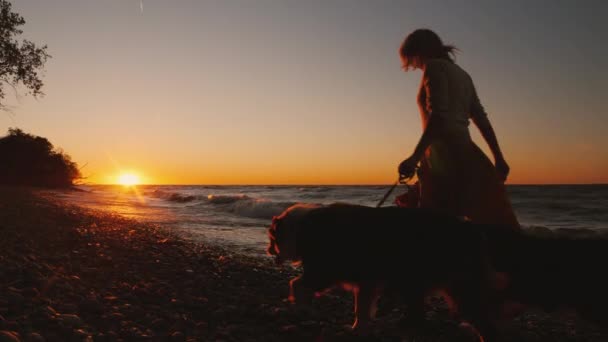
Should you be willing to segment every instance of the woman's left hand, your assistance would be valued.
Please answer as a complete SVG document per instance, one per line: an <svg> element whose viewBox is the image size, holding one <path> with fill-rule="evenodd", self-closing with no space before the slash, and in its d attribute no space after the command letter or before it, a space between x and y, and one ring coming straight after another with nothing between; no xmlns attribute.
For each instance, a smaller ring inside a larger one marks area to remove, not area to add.
<svg viewBox="0 0 608 342"><path fill-rule="evenodd" d="M398 168L399 175L404 178L409 178L413 176L416 170L418 162L418 158L414 156L410 156L410 157L401 162Z"/></svg>

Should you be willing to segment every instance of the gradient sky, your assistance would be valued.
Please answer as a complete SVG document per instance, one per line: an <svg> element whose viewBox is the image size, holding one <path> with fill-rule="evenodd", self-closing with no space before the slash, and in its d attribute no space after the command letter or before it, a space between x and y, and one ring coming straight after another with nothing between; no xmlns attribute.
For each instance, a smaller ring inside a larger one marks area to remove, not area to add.
<svg viewBox="0 0 608 342"><path fill-rule="evenodd" d="M472 75L512 170L509 183L608 183L608 95L605 83L608 78L608 26L605 22L608 1L325 1L256 1L145 0L143 13L138 0L12 0L14 9L26 18L24 37L48 46L52 58L47 64L43 99L7 97L14 113L0 113L0 135L10 127L19 127L28 132L48 138L82 165L90 183L114 183L119 172L133 170L141 175L144 182L172 184L372 184L393 182L399 162L411 153L421 133L416 97L421 72L402 73L397 50L406 34L419 27L435 29L446 43L452 43L461 50L456 61ZM476 141L488 152L474 125L470 127Z"/></svg>

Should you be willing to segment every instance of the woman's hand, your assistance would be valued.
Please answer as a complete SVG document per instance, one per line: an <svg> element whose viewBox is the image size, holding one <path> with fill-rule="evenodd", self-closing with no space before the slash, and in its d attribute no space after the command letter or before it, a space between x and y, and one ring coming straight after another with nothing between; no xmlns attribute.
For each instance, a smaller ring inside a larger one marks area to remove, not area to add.
<svg viewBox="0 0 608 342"><path fill-rule="evenodd" d="M401 162L398 168L398 172L401 178L409 178L413 176L416 170L419 159L414 156L410 156L410 157Z"/></svg>
<svg viewBox="0 0 608 342"><path fill-rule="evenodd" d="M504 158L497 158L495 162L495 167L500 180L504 182L505 182L510 171L510 167L509 166Z"/></svg>

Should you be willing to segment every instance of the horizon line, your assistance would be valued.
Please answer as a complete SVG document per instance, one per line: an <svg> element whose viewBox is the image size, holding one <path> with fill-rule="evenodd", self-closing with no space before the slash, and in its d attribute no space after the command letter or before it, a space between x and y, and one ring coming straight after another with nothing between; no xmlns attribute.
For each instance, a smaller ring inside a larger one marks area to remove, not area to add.
<svg viewBox="0 0 608 342"><path fill-rule="evenodd" d="M391 186L395 183L351 183L342 184L330 183L323 184L323 183L316 184L314 183L300 184L271 183L265 184L247 184L243 183L239 184L212 184L210 183L206 184L202 183L194 184L183 184L161 183L148 183L144 184L138 184L133 186L286 186L284 187L290 186L294 187L299 186ZM504 186L565 186L582 185L587 186L608 185L608 181L607 183L509 183ZM90 186L107 185L124 186L123 184L113 183L93 183L89 184L77 184L73 186Z"/></svg>

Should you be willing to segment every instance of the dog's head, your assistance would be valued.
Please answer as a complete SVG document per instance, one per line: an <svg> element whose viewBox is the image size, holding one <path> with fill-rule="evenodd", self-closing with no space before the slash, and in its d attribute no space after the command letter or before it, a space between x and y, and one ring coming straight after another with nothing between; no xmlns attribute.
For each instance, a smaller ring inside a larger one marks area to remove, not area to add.
<svg viewBox="0 0 608 342"><path fill-rule="evenodd" d="M297 232L303 218L313 209L319 207L318 205L308 204L295 204L278 216L273 217L271 225L268 231L269 241L269 245L267 249L267 254L275 257L275 261L279 265L286 261L291 261L295 263L300 262L301 258L296 249L296 238Z"/></svg>

